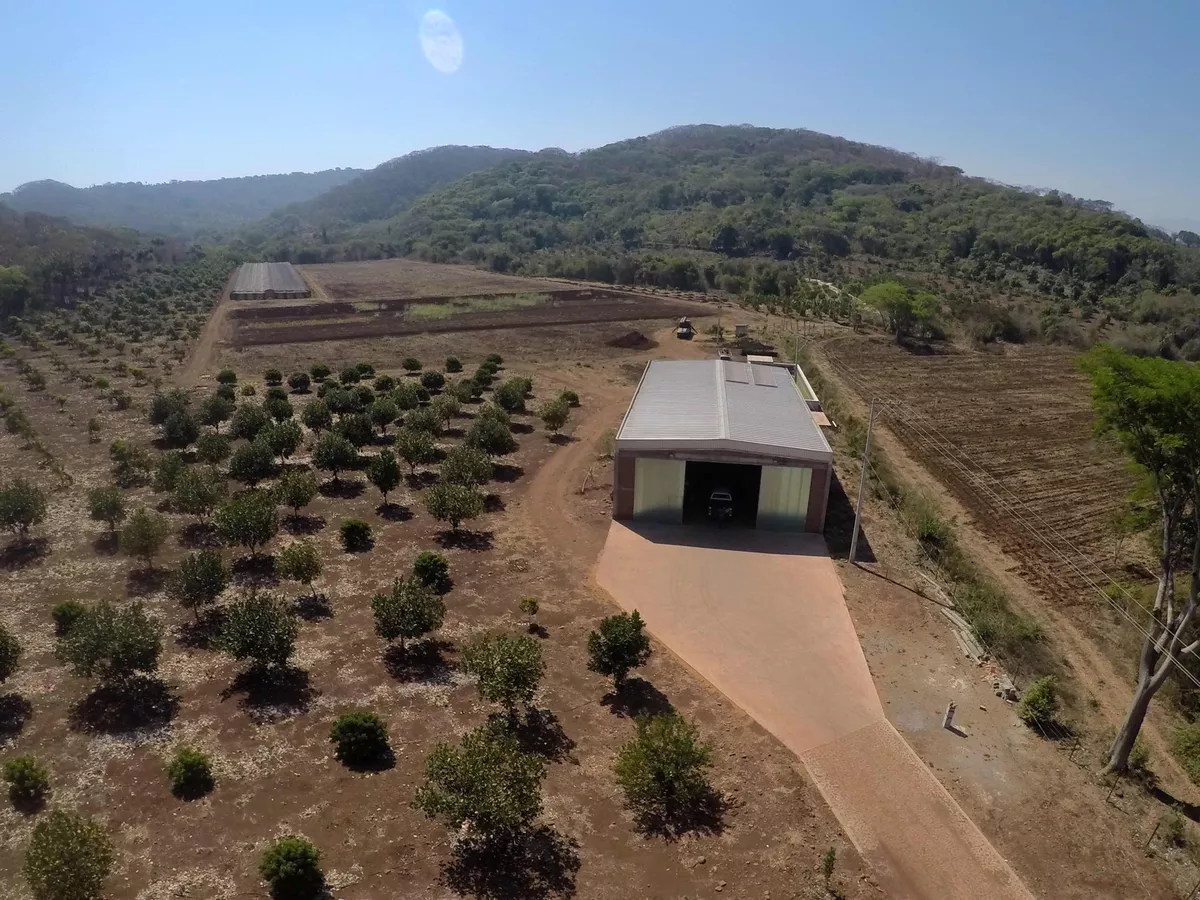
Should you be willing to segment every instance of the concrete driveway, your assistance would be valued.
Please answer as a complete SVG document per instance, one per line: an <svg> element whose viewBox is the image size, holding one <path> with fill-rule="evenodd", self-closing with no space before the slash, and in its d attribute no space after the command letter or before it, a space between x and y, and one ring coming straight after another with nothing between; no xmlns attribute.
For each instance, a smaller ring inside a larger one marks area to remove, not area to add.
<svg viewBox="0 0 1200 900"><path fill-rule="evenodd" d="M612 522L596 579L624 610L639 609L651 633L798 755L858 851L872 864L888 897L927 900L1031 900L1032 896L1005 861L887 721L843 599L841 584L820 536Z"/></svg>

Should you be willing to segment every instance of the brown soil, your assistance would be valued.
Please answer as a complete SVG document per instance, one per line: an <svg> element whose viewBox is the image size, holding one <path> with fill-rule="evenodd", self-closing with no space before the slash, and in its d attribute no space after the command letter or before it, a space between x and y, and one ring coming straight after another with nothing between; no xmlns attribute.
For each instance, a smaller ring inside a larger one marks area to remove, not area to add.
<svg viewBox="0 0 1200 900"><path fill-rule="evenodd" d="M606 345L617 348L640 350L648 350L657 347L657 342L648 338L640 332L636 331L631 331L616 338L606 341Z"/></svg>
<svg viewBox="0 0 1200 900"><path fill-rule="evenodd" d="M390 259L370 261L297 266L299 270L322 295L334 300L404 297L472 296L489 293L541 292L572 286L566 282L549 279L503 275L467 266L438 264L409 259Z"/></svg>

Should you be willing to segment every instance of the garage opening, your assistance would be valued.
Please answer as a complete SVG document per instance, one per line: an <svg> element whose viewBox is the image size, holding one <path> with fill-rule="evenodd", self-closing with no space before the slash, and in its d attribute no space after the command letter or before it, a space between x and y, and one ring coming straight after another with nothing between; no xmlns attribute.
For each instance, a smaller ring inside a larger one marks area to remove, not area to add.
<svg viewBox="0 0 1200 900"><path fill-rule="evenodd" d="M756 465L687 461L685 474L683 506L683 522L691 524L701 524L708 521L709 498L715 490L728 491L733 498L733 513L731 522L738 526L754 528L757 517L762 468Z"/></svg>

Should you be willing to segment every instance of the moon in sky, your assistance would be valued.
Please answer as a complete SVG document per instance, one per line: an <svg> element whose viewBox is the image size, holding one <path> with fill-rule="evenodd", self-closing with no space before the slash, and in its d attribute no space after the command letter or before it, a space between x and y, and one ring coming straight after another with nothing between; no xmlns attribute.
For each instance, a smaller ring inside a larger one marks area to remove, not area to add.
<svg viewBox="0 0 1200 900"><path fill-rule="evenodd" d="M444 74L453 74L461 67L463 56L463 42L461 34L454 22L448 15L438 9L431 9L424 14L420 23L419 36L423 53L428 61L435 69Z"/></svg>

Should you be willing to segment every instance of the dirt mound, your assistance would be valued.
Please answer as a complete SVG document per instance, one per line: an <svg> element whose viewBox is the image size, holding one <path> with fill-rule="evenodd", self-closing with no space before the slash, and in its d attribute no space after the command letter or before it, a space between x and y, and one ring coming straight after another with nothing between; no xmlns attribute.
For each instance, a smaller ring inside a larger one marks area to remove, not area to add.
<svg viewBox="0 0 1200 900"><path fill-rule="evenodd" d="M658 346L657 342L638 331L631 331L612 339L606 342L607 346L624 349L645 350L653 349Z"/></svg>

